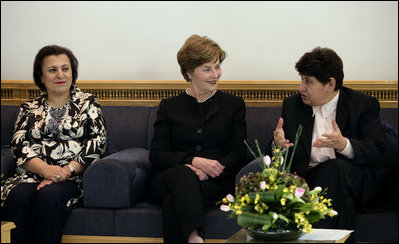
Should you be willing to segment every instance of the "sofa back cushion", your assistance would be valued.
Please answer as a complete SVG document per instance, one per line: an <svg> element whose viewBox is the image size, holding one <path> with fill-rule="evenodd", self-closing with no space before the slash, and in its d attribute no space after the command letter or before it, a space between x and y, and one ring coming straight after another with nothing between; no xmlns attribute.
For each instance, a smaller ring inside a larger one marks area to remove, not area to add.
<svg viewBox="0 0 399 244"><path fill-rule="evenodd" d="M380 119L388 124L397 130L398 130L398 108L381 108L380 111Z"/></svg>
<svg viewBox="0 0 399 244"><path fill-rule="evenodd" d="M107 137L110 139L116 150L120 151L130 147L136 147L147 148L147 135L149 115L152 107L132 106L102 106L102 110L105 118L106 123Z"/></svg>
<svg viewBox="0 0 399 244"><path fill-rule="evenodd" d="M273 132L277 124L279 118L281 115L282 106L279 107L247 107L246 115L247 123L247 140L252 149L256 149L255 148L254 140L257 139L259 143L261 151L265 152L268 147L272 139Z"/></svg>
<svg viewBox="0 0 399 244"><path fill-rule="evenodd" d="M9 105L1 105L1 145L7 145L9 146L11 141L14 129L15 122L17 118L19 110L19 106Z"/></svg>

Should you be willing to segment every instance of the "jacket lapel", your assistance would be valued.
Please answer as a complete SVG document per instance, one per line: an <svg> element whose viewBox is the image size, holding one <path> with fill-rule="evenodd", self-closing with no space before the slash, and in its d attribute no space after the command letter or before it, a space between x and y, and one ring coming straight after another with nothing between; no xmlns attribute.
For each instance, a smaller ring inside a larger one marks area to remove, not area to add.
<svg viewBox="0 0 399 244"><path fill-rule="evenodd" d="M342 88L340 91L340 95L338 101L336 112L336 122L343 136L344 134L345 129L346 129L349 116L350 112L350 104L348 101L348 97L346 93Z"/></svg>
<svg viewBox="0 0 399 244"><path fill-rule="evenodd" d="M309 158L310 158L311 146L312 135L313 131L314 117L312 117L313 112L311 106L306 105L302 103L303 106L300 107L299 112L299 117L298 121L303 127L303 129L301 137L302 143L303 141L304 148Z"/></svg>

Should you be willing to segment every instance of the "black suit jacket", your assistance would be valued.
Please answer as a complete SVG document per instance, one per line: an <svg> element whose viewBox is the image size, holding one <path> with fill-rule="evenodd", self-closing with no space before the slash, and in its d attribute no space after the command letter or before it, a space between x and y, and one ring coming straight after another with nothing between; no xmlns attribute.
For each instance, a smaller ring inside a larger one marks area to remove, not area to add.
<svg viewBox="0 0 399 244"><path fill-rule="evenodd" d="M380 122L379 112L380 108L379 102L374 98L355 91L349 88L343 87L340 90L340 94L337 106L336 117L336 121L341 131L342 135L350 140L354 150L354 159L349 161L354 164L372 167L384 160L384 152L386 149L386 134ZM303 177L306 173L310 157L314 119L312 107L303 103L299 93L290 97L285 99L283 103L282 116L284 120L283 128L285 133L285 137L291 141L289 142L294 142L297 129L300 123L303 127L302 134L297 146L291 168L292 171L297 173ZM337 159L345 157L336 152Z"/></svg>
<svg viewBox="0 0 399 244"><path fill-rule="evenodd" d="M234 178L237 172L243 167L245 163L244 159L246 152L245 146L243 142L246 137L246 110L243 98L217 91L215 95L205 103L210 103L207 111L204 115L200 109L201 104L196 101L196 99L184 93L175 97L162 100L159 107L156 121L154 125L154 134L150 151L150 160L154 167L155 173L179 165L187 163L187 159L196 156L218 160L225 168L224 172L218 177L210 180L214 181L229 180L234 185Z"/></svg>

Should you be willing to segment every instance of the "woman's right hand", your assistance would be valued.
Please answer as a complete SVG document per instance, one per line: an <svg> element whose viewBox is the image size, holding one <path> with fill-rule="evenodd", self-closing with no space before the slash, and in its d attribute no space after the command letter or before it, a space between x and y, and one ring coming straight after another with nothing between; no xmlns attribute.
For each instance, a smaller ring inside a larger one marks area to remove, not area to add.
<svg viewBox="0 0 399 244"><path fill-rule="evenodd" d="M293 145L293 143L290 143L288 139L285 139L285 134L283 128L283 119L281 118L280 117L277 125L276 128L273 133L274 141L274 143L277 147L280 143L282 149L283 148L294 146Z"/></svg>
<svg viewBox="0 0 399 244"><path fill-rule="evenodd" d="M225 167L216 160L209 159L200 157L194 157L192 160L192 166L201 170L206 174L209 176L213 178L217 177L223 172Z"/></svg>

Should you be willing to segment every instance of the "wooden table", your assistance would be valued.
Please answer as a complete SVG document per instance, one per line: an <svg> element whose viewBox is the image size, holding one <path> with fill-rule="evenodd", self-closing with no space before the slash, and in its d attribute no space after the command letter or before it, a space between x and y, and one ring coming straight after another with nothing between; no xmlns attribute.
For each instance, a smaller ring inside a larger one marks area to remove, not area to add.
<svg viewBox="0 0 399 244"><path fill-rule="evenodd" d="M16 227L16 226L13 222L1 221L1 243L10 243L11 241L10 231Z"/></svg>
<svg viewBox="0 0 399 244"><path fill-rule="evenodd" d="M327 229L314 229L312 234L305 234L298 239L294 241L284 241L284 243L344 243L346 239L350 236L350 232L354 231L343 230ZM246 229L242 229L239 231L226 241L229 243L268 243L264 240L256 240L249 236L245 230ZM270 241L270 243L277 243L274 241ZM323 236L324 233L326 237L318 237Z"/></svg>
<svg viewBox="0 0 399 244"><path fill-rule="evenodd" d="M95 236L73 235L64 235L63 234L61 243L163 243L163 238L147 237L134 237L112 236ZM225 243L227 239L207 239L206 238L205 243Z"/></svg>

